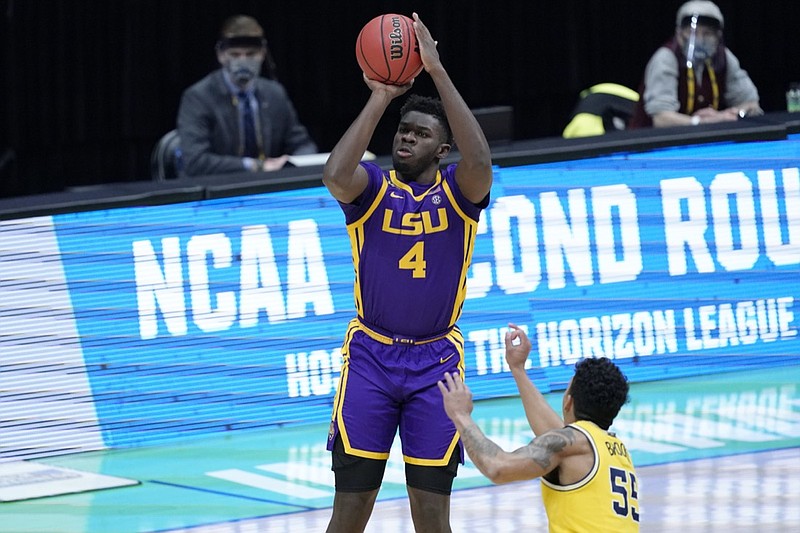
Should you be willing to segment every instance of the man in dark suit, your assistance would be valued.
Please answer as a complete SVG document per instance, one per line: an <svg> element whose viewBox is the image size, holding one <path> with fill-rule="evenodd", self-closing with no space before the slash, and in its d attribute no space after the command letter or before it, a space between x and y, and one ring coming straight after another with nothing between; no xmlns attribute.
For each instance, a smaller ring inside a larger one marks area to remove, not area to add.
<svg viewBox="0 0 800 533"><path fill-rule="evenodd" d="M221 67L184 91L178 112L177 125L186 174L191 176L235 172L249 170L254 172L277 170L283 167L290 155L312 154L317 152L317 147L300 121L284 87L275 80L260 76L262 64L270 58L262 27L251 16L237 15L227 19L223 24L220 39L216 46L217 57ZM268 65L271 76L274 67L269 60Z"/></svg>

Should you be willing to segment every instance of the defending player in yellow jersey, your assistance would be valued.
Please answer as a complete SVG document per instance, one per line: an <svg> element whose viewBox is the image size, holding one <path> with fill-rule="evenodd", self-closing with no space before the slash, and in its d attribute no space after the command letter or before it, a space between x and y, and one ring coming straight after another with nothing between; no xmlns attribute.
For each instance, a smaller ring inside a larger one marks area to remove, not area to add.
<svg viewBox="0 0 800 533"><path fill-rule="evenodd" d="M485 436L472 418L472 394L457 373L447 373L439 384L446 411L460 433L469 458L493 483L504 483L541 477L543 497L551 533L581 532L606 533L639 532L638 481L633 463L625 446L609 429L615 417L628 398L629 385L627 379L617 366L607 358L584 359L575 364L575 373L562 399L563 420L550 406L527 375L524 365L532 346L526 334L515 325L511 324L505 338L506 358L520 393L527 418L536 438L527 445L512 452L506 452Z"/></svg>

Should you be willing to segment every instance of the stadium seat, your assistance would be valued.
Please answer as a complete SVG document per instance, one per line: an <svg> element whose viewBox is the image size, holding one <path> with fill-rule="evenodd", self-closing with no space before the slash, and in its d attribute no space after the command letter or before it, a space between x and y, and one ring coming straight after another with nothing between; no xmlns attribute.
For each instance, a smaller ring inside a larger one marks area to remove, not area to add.
<svg viewBox="0 0 800 533"><path fill-rule="evenodd" d="M151 156L151 178L155 181L164 181L168 179L174 179L182 175L182 160L180 146L180 141L177 130L171 130L161 137L154 147Z"/></svg>

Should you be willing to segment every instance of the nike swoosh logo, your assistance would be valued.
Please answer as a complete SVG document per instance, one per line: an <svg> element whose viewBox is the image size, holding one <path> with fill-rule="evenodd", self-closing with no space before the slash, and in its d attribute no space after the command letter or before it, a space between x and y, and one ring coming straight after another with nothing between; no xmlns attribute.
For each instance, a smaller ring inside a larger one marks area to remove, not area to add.
<svg viewBox="0 0 800 533"><path fill-rule="evenodd" d="M452 353L450 355L444 358L440 358L440 364L443 364L452 358L452 357L456 354Z"/></svg>
<svg viewBox="0 0 800 533"><path fill-rule="evenodd" d="M391 192L390 193L390 197L398 199L404 199L404 196L398 194L393 191Z"/></svg>

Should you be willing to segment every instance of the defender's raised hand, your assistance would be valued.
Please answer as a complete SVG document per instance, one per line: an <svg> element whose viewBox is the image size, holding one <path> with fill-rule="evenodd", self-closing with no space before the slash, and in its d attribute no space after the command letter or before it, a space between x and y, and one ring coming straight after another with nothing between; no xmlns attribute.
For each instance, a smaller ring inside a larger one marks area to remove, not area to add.
<svg viewBox="0 0 800 533"><path fill-rule="evenodd" d="M509 323L508 325L510 329L505 333L505 347L506 359L511 369L520 368L524 368L527 359L532 348L531 343L525 332L516 325Z"/></svg>

